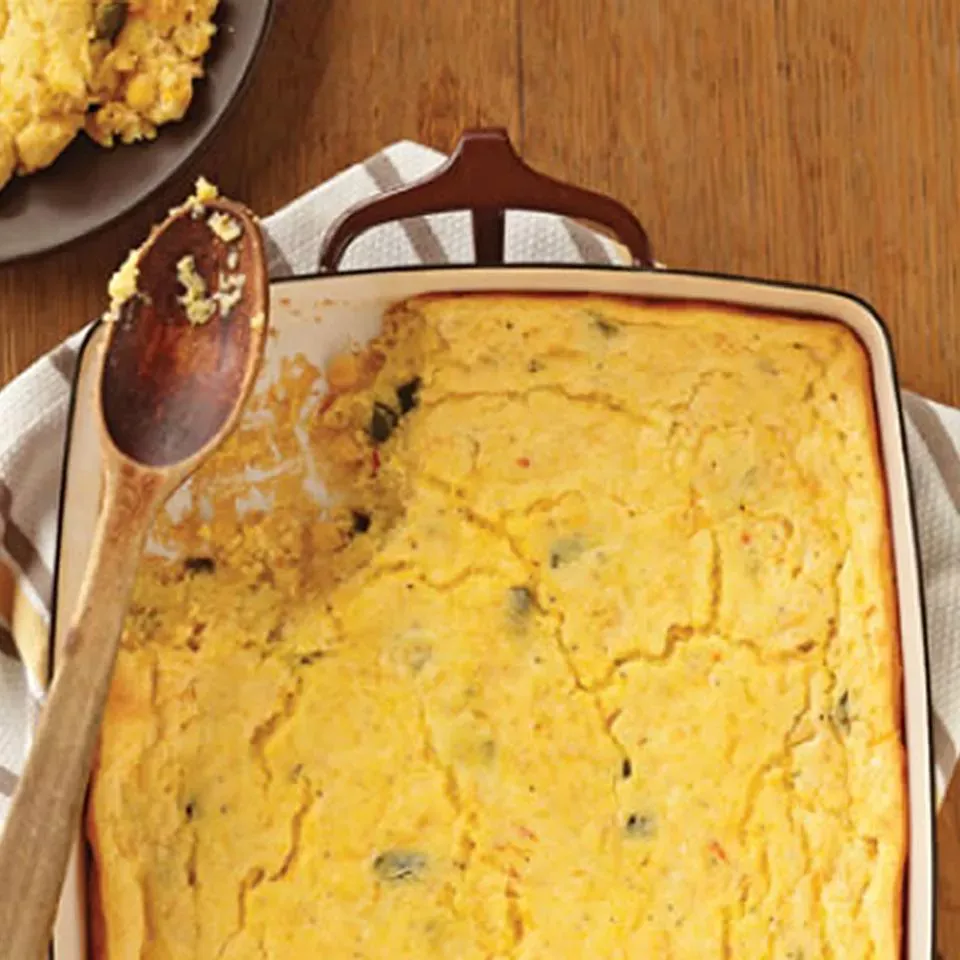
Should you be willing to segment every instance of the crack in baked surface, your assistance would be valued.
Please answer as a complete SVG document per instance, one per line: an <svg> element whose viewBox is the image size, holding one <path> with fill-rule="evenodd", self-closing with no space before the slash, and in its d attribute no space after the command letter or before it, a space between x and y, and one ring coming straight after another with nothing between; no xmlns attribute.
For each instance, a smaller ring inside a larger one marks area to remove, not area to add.
<svg viewBox="0 0 960 960"><path fill-rule="evenodd" d="M897 637L888 534L866 358L853 336L830 322L600 298L465 296L411 300L387 314L382 335L360 352L335 358L324 374L302 357L289 362L231 440L194 481L189 505L154 531L166 554L143 562L107 713L88 821L96 868L98 960L317 956L529 960L644 958L898 958L905 810ZM268 509L237 509L252 465ZM336 497L322 509L302 494L318 469Z"/></svg>

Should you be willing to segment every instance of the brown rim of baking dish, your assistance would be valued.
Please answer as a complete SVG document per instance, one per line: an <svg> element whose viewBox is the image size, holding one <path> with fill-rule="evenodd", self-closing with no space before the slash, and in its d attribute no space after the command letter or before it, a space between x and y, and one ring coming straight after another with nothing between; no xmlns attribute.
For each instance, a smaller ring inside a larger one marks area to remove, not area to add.
<svg viewBox="0 0 960 960"><path fill-rule="evenodd" d="M345 212L328 230L320 248L318 273L285 278L278 282L295 284L337 274L344 252L364 231L398 219L465 210L472 214L477 264L423 264L347 271L351 275L468 271L477 267L518 268L585 273L648 271L655 266L647 233L629 210L610 198L559 182L530 169L517 155L502 129L467 131L451 158L428 177L361 203ZM504 263L505 212L516 209L548 212L604 227L630 252L632 265ZM876 311L860 297L832 288L700 271L656 269L657 274L681 278L745 282L758 287L837 295L859 306L875 324L886 348L886 371L894 388L900 455L907 464L905 421L889 331ZM77 401L77 385L86 351L102 321L96 321L80 346L68 412L57 526L58 534L51 605L49 668L53 673L65 498ZM913 490L908 469L904 471L912 550L919 585L917 600L921 634L926 702L924 719L928 733L932 728L932 706L926 608L922 591L921 562ZM930 780L929 810L932 834L929 852L931 960L936 958L937 850L935 840L936 815L932 735L925 764ZM901 958L919 960L908 955L909 917L910 809L908 790L907 820L908 837L902 884ZM882 450L879 458L886 488L888 523L892 506L890 484ZM905 690L901 698L901 720L906 748ZM631 299L661 301L661 297L641 294ZM730 302L738 309L771 312ZM875 410L877 438L880 442L879 410ZM891 534L895 577L897 552ZM875 353L868 349L872 367ZM710 304L723 307L722 300Z"/></svg>

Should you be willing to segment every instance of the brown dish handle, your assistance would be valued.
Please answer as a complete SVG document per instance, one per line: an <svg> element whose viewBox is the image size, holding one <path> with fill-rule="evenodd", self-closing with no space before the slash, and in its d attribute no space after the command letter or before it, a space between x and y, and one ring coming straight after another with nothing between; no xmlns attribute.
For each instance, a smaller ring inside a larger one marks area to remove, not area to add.
<svg viewBox="0 0 960 960"><path fill-rule="evenodd" d="M636 267L653 268L652 254L647 234L632 212L609 197L553 179L532 169L518 155L503 128L466 130L450 159L436 171L411 184L353 207L333 224L322 243L319 260L320 272L335 273L348 247L365 231L384 223L431 214L460 210L471 211L476 263L481 266L503 265L505 212L512 209L553 213L596 224L611 232L629 251Z"/></svg>

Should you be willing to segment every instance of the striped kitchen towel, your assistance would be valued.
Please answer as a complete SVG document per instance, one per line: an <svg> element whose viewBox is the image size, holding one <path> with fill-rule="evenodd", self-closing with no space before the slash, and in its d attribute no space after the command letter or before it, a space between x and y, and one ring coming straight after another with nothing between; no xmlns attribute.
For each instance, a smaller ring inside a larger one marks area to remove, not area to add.
<svg viewBox="0 0 960 960"><path fill-rule="evenodd" d="M0 819L1 823L25 758L40 693L47 678L49 606L52 588L61 464L71 382L83 330L0 391L0 741ZM953 631L960 619L960 414L910 394L905 396L910 463L917 503L931 650L938 792L941 797L956 763L960 724L960 643ZM441 154L410 142L397 143L303 196L264 221L272 276L316 272L320 241L325 229L347 206L426 174L444 160ZM437 262L471 262L472 242L467 214L455 213L385 225L361 237L348 251L342 269ZM528 262L623 262L621 249L582 226L554 216L524 213L507 215L507 259Z"/></svg>

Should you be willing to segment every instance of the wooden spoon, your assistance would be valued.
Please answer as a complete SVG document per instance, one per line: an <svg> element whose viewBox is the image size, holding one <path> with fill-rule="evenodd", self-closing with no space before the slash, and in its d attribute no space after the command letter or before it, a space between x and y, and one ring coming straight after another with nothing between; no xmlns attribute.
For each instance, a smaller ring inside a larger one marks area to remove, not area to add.
<svg viewBox="0 0 960 960"><path fill-rule="evenodd" d="M87 570L30 755L0 841L0 956L6 960L37 960L48 944L68 860L77 837L78 821L138 560L150 527L163 502L212 453L234 427L256 377L265 344L268 288L261 235L252 215L234 203L217 198L200 207L196 201L172 213L139 251L137 293L118 307L100 355L100 440L103 464L103 494ZM177 273L187 255L219 305L208 323L188 323ZM228 215L243 233L229 243L215 235L207 219L215 211ZM240 297L230 310L222 297L235 298Z"/></svg>

